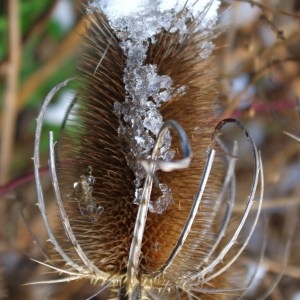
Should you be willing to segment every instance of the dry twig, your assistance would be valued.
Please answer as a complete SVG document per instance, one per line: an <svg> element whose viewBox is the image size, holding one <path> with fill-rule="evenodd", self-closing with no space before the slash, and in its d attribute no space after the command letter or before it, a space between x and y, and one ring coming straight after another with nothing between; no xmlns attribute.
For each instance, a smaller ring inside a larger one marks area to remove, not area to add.
<svg viewBox="0 0 300 300"><path fill-rule="evenodd" d="M20 62L20 55L21 51L20 46L19 12L19 5L18 0L12 0L8 2L9 18L9 60L7 66L7 79L6 92L4 98L4 105L3 110L1 147L0 160L0 183L3 183L7 181L10 175L9 173L13 155L16 118L17 114L16 104L17 100L18 81ZM5 210L6 206L4 201L0 201L0 237L4 236L5 220Z"/></svg>
<svg viewBox="0 0 300 300"><path fill-rule="evenodd" d="M44 63L41 67L24 82L18 93L18 108L20 108L25 104L28 99L41 85L46 80L55 72L59 70L64 60L68 58L74 53L74 49L78 49L81 40L81 36L85 30L85 21L81 20L73 30L64 40L57 49L55 53L50 57L48 61Z"/></svg>

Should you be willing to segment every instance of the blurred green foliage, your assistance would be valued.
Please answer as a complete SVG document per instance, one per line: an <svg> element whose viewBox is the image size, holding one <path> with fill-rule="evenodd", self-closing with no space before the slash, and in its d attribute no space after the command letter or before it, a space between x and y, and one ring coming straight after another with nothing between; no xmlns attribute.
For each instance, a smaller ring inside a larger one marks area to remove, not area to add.
<svg viewBox="0 0 300 300"><path fill-rule="evenodd" d="M59 46L72 28L68 31L60 25L60 23L50 17L54 2L54 0L26 0L19 1L20 9L20 23L22 46L22 51L19 86L21 88L24 83L43 66L56 51ZM45 97L50 90L59 83L73 76L76 71L76 61L74 56L66 59L57 70L40 85L31 95L19 112L19 115L28 114L28 110L33 115L32 119L25 124L26 131L33 135L36 123L35 120L40 107ZM5 65L8 58L8 39L9 35L8 20L8 0L4 1L0 0L0 68ZM60 129L59 126L53 126L45 125L44 132L41 143L41 151L48 151L48 130L54 131L56 138ZM3 113L3 98L5 91L6 78L4 71L0 76L0 112ZM42 22L45 18L49 19L46 23ZM32 29L38 29L37 31Z"/></svg>

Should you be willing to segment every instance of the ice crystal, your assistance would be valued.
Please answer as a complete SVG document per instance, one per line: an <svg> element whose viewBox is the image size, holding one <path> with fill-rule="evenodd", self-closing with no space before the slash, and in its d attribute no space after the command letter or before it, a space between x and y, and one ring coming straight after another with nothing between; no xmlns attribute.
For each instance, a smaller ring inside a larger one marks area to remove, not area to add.
<svg viewBox="0 0 300 300"><path fill-rule="evenodd" d="M162 197L161 195L154 203L154 201L150 201L149 206L149 211L154 213L161 214L166 210L169 205L173 203L173 199L171 189L165 184L159 184L159 187L162 193Z"/></svg>
<svg viewBox="0 0 300 300"><path fill-rule="evenodd" d="M125 31L121 35L119 31L119 37L123 36L127 39L121 42L121 46L127 58L125 70L124 81L126 92L126 96L123 103L116 103L114 107L116 113L120 118L119 136L125 141L128 146L129 150L126 157L128 165L133 169L136 178L135 183L136 184L135 203L139 203L142 195L141 190L141 185L146 173L139 163L141 159L149 158L157 136L163 124L163 118L159 110L162 104L168 101L176 91L172 85L173 83L171 77L164 75L159 75L157 71L157 66L152 64L144 64L145 55L148 48L148 42L143 40L127 40L128 36ZM170 133L164 144L161 158L171 160L173 151L169 150L171 145L171 138Z"/></svg>
<svg viewBox="0 0 300 300"><path fill-rule="evenodd" d="M100 217L104 210L102 206L96 204L95 200L92 195L93 191L93 187L95 183L95 178L92 174L92 169L89 165L88 170L89 176L83 175L80 176L80 181L74 182L73 187L73 191L72 198L78 202L78 206L79 210L83 216L87 217L91 222L95 223L99 221Z"/></svg>

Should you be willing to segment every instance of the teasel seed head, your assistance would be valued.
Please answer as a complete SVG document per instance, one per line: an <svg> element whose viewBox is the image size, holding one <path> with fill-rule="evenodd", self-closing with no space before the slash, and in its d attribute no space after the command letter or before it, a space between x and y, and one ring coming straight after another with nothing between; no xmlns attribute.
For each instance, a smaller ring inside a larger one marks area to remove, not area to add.
<svg viewBox="0 0 300 300"><path fill-rule="evenodd" d="M161 28L146 40L135 41L136 36L127 36L122 40L123 31L114 26L104 13L94 8L87 17L89 21L79 66L79 86L76 98L71 108L58 148L59 152L55 161L54 144L51 136L50 166L60 214L64 228L59 234L56 250L67 264L73 267L69 274L74 278L87 277L97 284L117 290L121 299L133 299L162 297L172 299L180 294L183 299L189 294L200 299L224 299L224 293L232 288L226 273L221 272L207 281L205 277L218 272L222 258L219 254L207 254L214 248L221 249L222 243L216 243L218 223L216 201L222 188L224 176L223 163L216 157L212 139L219 109L217 72L211 50L205 47L210 44L216 33L212 25L200 26L214 1L209 1L201 14L194 18L188 5L174 15L170 23L176 30ZM137 133L147 117L155 123L150 129L143 126L144 132L139 136L133 133L138 127ZM138 85L137 78L142 80L139 86L147 91L143 99L130 84ZM149 105L150 115L141 117L142 109L139 104ZM153 88L155 92L149 92L149 86L143 86L145 78L153 85L160 85ZM150 149L143 151L148 144L140 146L140 140L145 143L153 140ZM52 265L62 260L55 253L52 257ZM156 122L161 115L161 125L158 131ZM130 51L142 45L133 56ZM59 177L56 183L56 169ZM128 40L133 49L128 48ZM56 245L53 237L51 242ZM146 75L140 74L146 70ZM67 234L69 241L65 240Z"/></svg>

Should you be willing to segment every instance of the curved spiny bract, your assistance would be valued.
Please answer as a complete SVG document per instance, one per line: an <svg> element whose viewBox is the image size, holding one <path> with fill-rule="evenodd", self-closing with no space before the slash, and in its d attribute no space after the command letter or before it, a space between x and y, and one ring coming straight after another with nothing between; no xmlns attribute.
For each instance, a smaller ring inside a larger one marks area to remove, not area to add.
<svg viewBox="0 0 300 300"><path fill-rule="evenodd" d="M106 19L100 12L95 12L90 18L90 22L80 65L80 86L75 104L67 121L60 147L61 151L57 165L59 172L59 183L64 206L77 241L90 261L110 278L112 287L120 288L124 285L129 253L138 207L133 201L135 197L134 175L126 160L127 145L119 138L118 131L120 121L114 110L115 102L122 102L125 98L125 89L123 81L123 74L126 58L123 54L118 40ZM217 98L217 73L212 56L201 57L200 41L207 39L211 40L211 36L194 30L194 24L190 22L188 31L183 37L176 33L162 32L158 34L156 43L150 45L145 62L157 65L159 75L167 75L171 77L174 87L184 87L184 92L178 94L160 108L164 120L173 119L180 123L189 137L193 153L192 163L188 169L166 173L159 171L155 174L161 182L165 183L171 188L174 201L162 214L148 212L138 273L142 297L151 298L151 292L166 299L173 299L178 294L182 294L182 300L191 288L219 290L228 287L227 280L221 275L207 284L201 286L201 278L195 282L189 282L189 274L208 264L204 260L215 239L215 202L222 185L222 175L219 167L220 161L216 160L213 171L208 181L199 210L183 247L172 263L163 273L153 276L162 266L168 258L175 245L185 223L195 197L206 159L206 150L211 144L211 137L216 120L216 115L219 108ZM192 294L203 299L222 299L223 295L211 292L203 293L197 291ZM81 263L71 244L64 242L62 247L75 262ZM172 140L172 149L179 151L178 141L175 136ZM154 187L151 201L156 201L160 192ZM95 282L103 283L105 279L95 276Z"/></svg>

